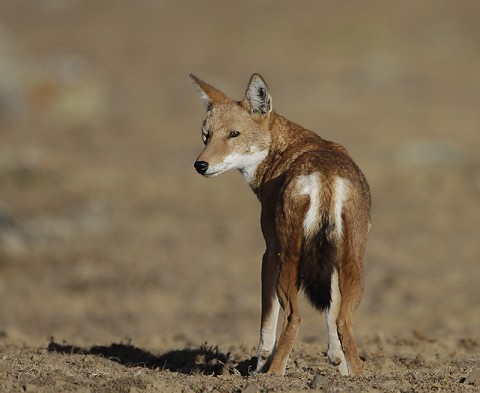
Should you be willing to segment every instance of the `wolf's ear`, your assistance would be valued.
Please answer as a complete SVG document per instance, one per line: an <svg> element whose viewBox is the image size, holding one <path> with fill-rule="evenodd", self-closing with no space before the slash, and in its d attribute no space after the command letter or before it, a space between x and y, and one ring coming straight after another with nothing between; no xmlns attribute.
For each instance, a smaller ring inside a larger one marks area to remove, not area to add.
<svg viewBox="0 0 480 393"><path fill-rule="evenodd" d="M258 74L253 74L250 80L243 103L244 105L250 113L258 113L263 117L267 117L272 110L272 99L270 94L266 83L262 77Z"/></svg>
<svg viewBox="0 0 480 393"><path fill-rule="evenodd" d="M211 107L212 104L219 103L225 103L231 101L228 97L221 92L210 85L204 82L192 74L190 74L190 77L204 104L207 109Z"/></svg>

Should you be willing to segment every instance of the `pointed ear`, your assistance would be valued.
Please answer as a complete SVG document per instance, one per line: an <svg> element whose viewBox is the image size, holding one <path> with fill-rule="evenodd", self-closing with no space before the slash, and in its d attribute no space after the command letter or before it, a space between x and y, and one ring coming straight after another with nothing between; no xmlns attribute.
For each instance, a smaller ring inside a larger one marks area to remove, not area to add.
<svg viewBox="0 0 480 393"><path fill-rule="evenodd" d="M225 103L231 101L228 97L221 92L210 85L204 82L192 74L189 75L196 89L199 93L201 98L204 103L207 110L212 104L217 103Z"/></svg>
<svg viewBox="0 0 480 393"><path fill-rule="evenodd" d="M266 83L262 77L258 74L253 74L250 80L243 103L244 105L250 113L258 113L263 117L267 117L272 110L272 99L270 94Z"/></svg>

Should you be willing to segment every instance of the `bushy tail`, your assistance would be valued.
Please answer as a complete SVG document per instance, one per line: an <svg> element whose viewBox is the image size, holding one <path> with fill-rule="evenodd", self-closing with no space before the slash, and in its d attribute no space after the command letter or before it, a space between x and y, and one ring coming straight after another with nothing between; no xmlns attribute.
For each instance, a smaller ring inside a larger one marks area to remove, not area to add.
<svg viewBox="0 0 480 393"><path fill-rule="evenodd" d="M327 218L323 219L318 232L310 239L304 240L302 255L300 261L297 287L302 288L308 299L313 306L320 311L324 311L330 306L331 300L331 279L334 269L338 269L337 262L337 247L329 234L334 228Z"/></svg>

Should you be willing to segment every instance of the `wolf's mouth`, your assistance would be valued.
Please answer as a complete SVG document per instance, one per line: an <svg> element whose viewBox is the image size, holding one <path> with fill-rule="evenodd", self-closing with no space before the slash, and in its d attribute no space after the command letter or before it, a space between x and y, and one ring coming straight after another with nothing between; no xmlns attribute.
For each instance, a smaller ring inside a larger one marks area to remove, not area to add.
<svg viewBox="0 0 480 393"><path fill-rule="evenodd" d="M215 172L210 172L203 174L204 177L209 178L214 177L222 173L222 171L213 171Z"/></svg>
<svg viewBox="0 0 480 393"><path fill-rule="evenodd" d="M223 173L230 169L231 168L227 165L223 164L218 164L208 168L208 169L203 175L203 176L208 178L210 177L214 177Z"/></svg>

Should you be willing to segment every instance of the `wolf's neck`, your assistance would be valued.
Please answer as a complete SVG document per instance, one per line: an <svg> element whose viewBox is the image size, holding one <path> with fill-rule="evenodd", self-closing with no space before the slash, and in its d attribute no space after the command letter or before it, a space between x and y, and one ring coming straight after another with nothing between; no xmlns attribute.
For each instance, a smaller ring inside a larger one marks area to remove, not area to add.
<svg viewBox="0 0 480 393"><path fill-rule="evenodd" d="M300 156L309 151L316 150L325 146L328 142L324 140L317 134L300 126L273 112L273 118L270 123L271 143L268 152L251 171L243 173L246 180L256 195L260 198L262 190L262 186L267 182L271 182L276 180L280 181L284 174L296 160Z"/></svg>
<svg viewBox="0 0 480 393"><path fill-rule="evenodd" d="M258 161L258 163L250 172L241 171L247 182L258 197L260 197L261 187L264 182L269 180L275 170L274 169L282 158L282 154L289 145L290 144L284 142L285 136L283 135L288 128L289 121L273 111L269 123L269 128L271 135L270 145L268 151L264 150L262 159Z"/></svg>
<svg viewBox="0 0 480 393"><path fill-rule="evenodd" d="M268 155L270 150L265 149L256 151L250 155L249 154L248 160L248 164L243 167L239 169L240 172L244 177L247 183L251 186L255 178L258 171L259 167L263 162Z"/></svg>

